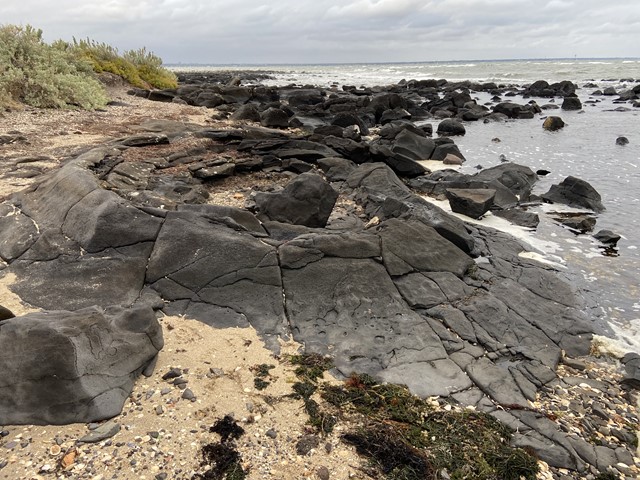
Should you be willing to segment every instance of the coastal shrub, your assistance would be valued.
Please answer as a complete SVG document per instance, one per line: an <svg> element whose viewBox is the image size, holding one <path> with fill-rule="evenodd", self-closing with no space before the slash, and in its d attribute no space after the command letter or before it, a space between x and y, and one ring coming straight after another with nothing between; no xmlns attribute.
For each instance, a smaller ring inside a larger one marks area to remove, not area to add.
<svg viewBox="0 0 640 480"><path fill-rule="evenodd" d="M173 73L162 67L162 60L158 57L144 48L136 50L130 50L121 55L117 49L107 44L89 39L83 40L73 39L73 48L77 54L88 61L97 73L108 72L120 76L132 85L141 88L152 88L167 89L177 87L177 78Z"/></svg>
<svg viewBox="0 0 640 480"><path fill-rule="evenodd" d="M144 48L135 50L131 50L124 52L123 57L135 66L139 74L140 78L152 86L159 89L171 89L177 87L177 78L174 73L162 67L162 62L161 58L148 51Z"/></svg>
<svg viewBox="0 0 640 480"><path fill-rule="evenodd" d="M53 108L78 107L88 109L100 108L106 104L107 99L102 86L95 76L90 65L75 55L69 50L64 42L56 42L50 45L42 40L42 31L31 26L4 25L0 29L0 105L7 106L19 102L36 107Z"/></svg>

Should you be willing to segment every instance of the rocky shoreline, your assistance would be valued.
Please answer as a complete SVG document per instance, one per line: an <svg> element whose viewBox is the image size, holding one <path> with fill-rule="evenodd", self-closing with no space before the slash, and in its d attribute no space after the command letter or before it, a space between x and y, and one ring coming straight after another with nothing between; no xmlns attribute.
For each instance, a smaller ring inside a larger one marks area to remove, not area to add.
<svg viewBox="0 0 640 480"><path fill-rule="evenodd" d="M527 209L537 174L526 167L508 163L467 176L448 169L430 172L433 165L456 166L465 160L452 137L465 133L464 122L530 118L544 111L535 103L503 102L501 96L562 96L567 109L576 107L575 84L538 82L526 88L419 80L380 88L264 87L235 78L226 85L194 73L176 91L132 91L130 99L151 109L191 109L201 122L172 117L142 119L124 136L112 135L71 154L55 168L43 167L29 187L6 198L0 220L0 255L6 264L2 274L12 293L40 312L2 321L3 370L10 373L0 387L0 425L94 423L112 418L124 407L162 417L162 391L161 376L176 365L163 360L163 343L186 317L216 329L254 329L273 354L280 354L282 339L293 338L306 352L331 356L336 376L366 373L382 381L407 385L413 393L489 413L514 430L513 445L533 450L546 469L540 478L596 478L599 472L613 471L627 479L637 475L637 389L640 378L637 355L625 356L626 369L591 358L594 326L582 311L580 295L550 266L527 258L524 247L506 234L458 220L422 197L427 194L448 198L453 209L476 219L490 210L517 223L536 224ZM231 373L205 367L186 354L175 387L183 393L170 404L182 411L206 398L206 391L192 388L185 367L205 382ZM584 181L570 177L542 197L546 201L574 204L594 212L603 207L596 192ZM21 451L33 450L16 427L7 427L5 450L12 452L0 474L27 467ZM305 466L310 476L326 468L334 479L356 474L329 452L335 463L331 469L304 455L291 455L286 465ZM154 478L192 478L196 463L162 466ZM46 469L31 461L38 475L70 475L80 462ZM85 478L128 478L124 472L99 471L83 462ZM4 135L3 154L29 138L13 128ZM197 433L223 411L212 407L199 409ZM157 382L136 394L132 382L143 371ZM479 90L495 96L492 107L478 104L470 95ZM44 159L9 156L16 170ZM154 431L132 441L153 446L162 433ZM266 400L243 379L241 395ZM287 475L252 467L249 478ZM355 461L355 453L342 444L335 451ZM110 108L128 108L126 99L114 102ZM620 102L638 102L634 90ZM74 444L70 437L60 443L71 452ZM291 449L295 433L291 429L287 441ZM120 434L101 446L111 447Z"/></svg>

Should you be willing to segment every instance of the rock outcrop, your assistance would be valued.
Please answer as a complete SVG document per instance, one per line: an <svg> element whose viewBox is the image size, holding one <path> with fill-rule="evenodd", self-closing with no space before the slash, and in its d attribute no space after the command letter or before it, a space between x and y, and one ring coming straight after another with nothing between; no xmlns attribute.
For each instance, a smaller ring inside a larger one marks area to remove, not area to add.
<svg viewBox="0 0 640 480"><path fill-rule="evenodd" d="M62 424L99 421L119 414L132 389L136 377L151 364L163 346L162 330L151 308L141 307L130 309L115 307L104 309L94 307L74 311L53 311L29 314L0 322L0 368L4 372L0 384L0 411L3 424Z"/></svg>

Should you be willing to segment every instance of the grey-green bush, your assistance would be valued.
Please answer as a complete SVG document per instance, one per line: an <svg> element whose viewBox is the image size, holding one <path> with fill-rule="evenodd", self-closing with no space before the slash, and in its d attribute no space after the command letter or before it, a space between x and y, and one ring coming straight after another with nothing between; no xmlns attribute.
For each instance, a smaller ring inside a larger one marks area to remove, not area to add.
<svg viewBox="0 0 640 480"><path fill-rule="evenodd" d="M42 38L42 31L29 26L4 25L0 27L0 105L6 106L19 102L36 107L47 108L60 108L77 107L87 109L94 109L106 105L107 98L103 87L96 78L90 63L74 54L66 42L55 42L50 45L45 43Z"/></svg>

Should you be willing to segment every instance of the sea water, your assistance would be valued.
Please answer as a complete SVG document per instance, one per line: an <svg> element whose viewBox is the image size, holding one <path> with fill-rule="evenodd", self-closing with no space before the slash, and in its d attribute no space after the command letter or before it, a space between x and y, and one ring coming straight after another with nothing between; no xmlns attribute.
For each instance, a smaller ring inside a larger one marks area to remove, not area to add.
<svg viewBox="0 0 640 480"><path fill-rule="evenodd" d="M593 96L593 91L611 86L621 91L640 83L640 59L545 59L535 60L446 62L379 64L223 66L180 66L178 70L203 71L239 69L268 72L271 78L261 82L268 85L308 84L326 87L347 85L364 86L387 85L405 80L434 78L455 81L467 80L508 85L523 85L539 80L551 82L570 80L580 87L577 93L583 103L582 111L547 110L532 120L514 120L498 123L466 122L466 136L455 138L467 161L461 171L468 173L500 164L501 158L531 167L534 171L544 169L552 172L539 180L533 192L540 194L570 175L586 180L601 194L606 211L598 215L595 231L608 228L622 236L615 251L606 255L601 245L590 235L578 235L552 221L545 213L562 208L556 205L533 207L542 219L535 233L512 227L511 232L528 243L531 256L550 263L571 277L585 299L588 311L605 334L615 336L622 351L640 351L640 110L627 103L613 103L617 96ZM541 127L545 115L560 115L567 125L557 132L547 132ZM489 214L485 221L500 229L507 227ZM488 94L474 94L478 103L489 102ZM623 146L615 144L618 136L626 136L630 144ZM533 98L540 105L551 103L551 99ZM523 103L532 100L513 96L512 101ZM563 100L554 99L559 106ZM592 82L598 87L587 87Z"/></svg>

